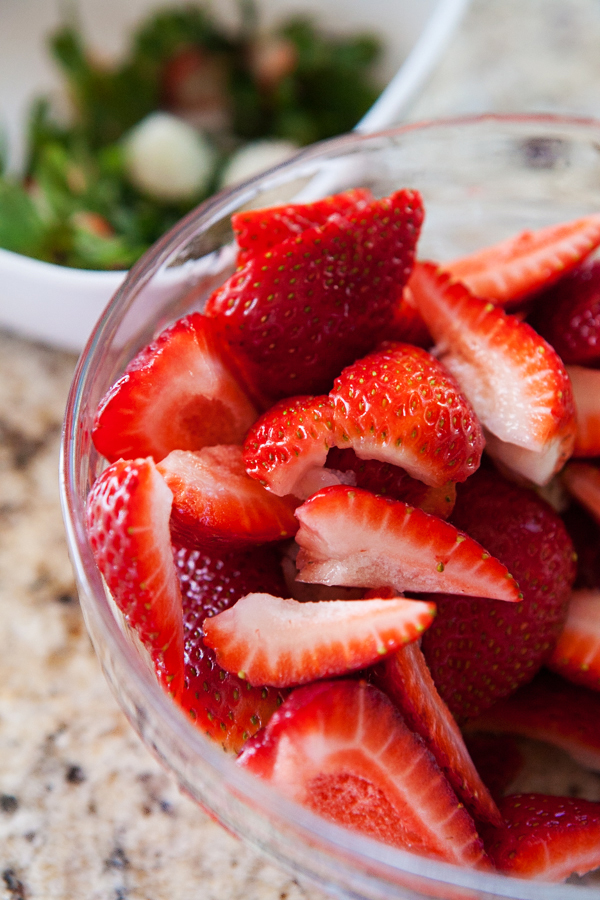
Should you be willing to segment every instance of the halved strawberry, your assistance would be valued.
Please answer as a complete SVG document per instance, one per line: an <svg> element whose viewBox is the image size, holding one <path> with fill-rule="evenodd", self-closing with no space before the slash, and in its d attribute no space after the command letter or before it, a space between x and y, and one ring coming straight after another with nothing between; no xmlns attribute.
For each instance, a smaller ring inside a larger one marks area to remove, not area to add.
<svg viewBox="0 0 600 900"><path fill-rule="evenodd" d="M368 666L407 643L416 640L431 623L435 614L435 604L402 599L339 600L303 603L263 593L253 593L242 598L233 607L204 622L205 642L215 650L219 665L247 680L250 684L289 687L345 673Z"/></svg>
<svg viewBox="0 0 600 900"><path fill-rule="evenodd" d="M246 473L242 448L236 445L205 447L202 451L172 451L157 467L174 496L171 518L171 529L174 541L188 546L207 549L230 548L261 544L293 537L298 527L293 511L297 503L290 498L284 499L270 493Z"/></svg>
<svg viewBox="0 0 600 900"><path fill-rule="evenodd" d="M240 249L238 253L238 265L242 266L251 259L269 250L286 239L297 235L313 226L322 225L334 214L345 216L352 214L365 207L372 198L371 192L364 188L356 188L307 204L290 204L262 209L244 211L232 214L231 221L237 243Z"/></svg>
<svg viewBox="0 0 600 900"><path fill-rule="evenodd" d="M443 264L443 269L462 282L477 296L507 306L516 302L538 290L551 284L576 266L594 249L600 245L600 214L594 214L569 222L549 226L533 232L526 231L499 243L464 257Z"/></svg>
<svg viewBox="0 0 600 900"><path fill-rule="evenodd" d="M537 794L516 794L503 799L498 805L505 824L498 828L488 825L481 828L486 848L496 868L507 875L550 882L561 882L574 873L582 875L600 866L600 803L586 800Z"/></svg>
<svg viewBox="0 0 600 900"><path fill-rule="evenodd" d="M420 196L415 192L406 190L367 204L364 208L345 218L336 213L323 224L312 227L253 258L212 295L206 306L207 315L216 317L233 351L240 357L258 389L273 398L309 393L325 393L343 367L370 350L385 334L392 320L395 297L410 273L423 212Z"/></svg>
<svg viewBox="0 0 600 900"><path fill-rule="evenodd" d="M569 680L595 690L600 690L600 590L581 590L573 592L565 624L547 665L556 672Z"/></svg>
<svg viewBox="0 0 600 900"><path fill-rule="evenodd" d="M151 455L158 462L174 449L197 450L209 445L242 443L247 429L257 417L255 408L232 374L226 350L216 333L215 322L196 312L184 318L161 333L157 339L139 352L129 364L123 375L110 389L99 405L92 435L97 450L110 461Z"/></svg>
<svg viewBox="0 0 600 900"><path fill-rule="evenodd" d="M323 470L329 449L333 444L333 405L329 397L325 396L301 396L279 401L258 419L249 431L244 444L244 457L247 473L278 496L293 495L304 499L321 487L339 481Z"/></svg>
<svg viewBox="0 0 600 900"><path fill-rule="evenodd" d="M571 462L564 470L562 479L570 494L600 523L600 469L596 466L589 463Z"/></svg>
<svg viewBox="0 0 600 900"><path fill-rule="evenodd" d="M439 487L450 481L463 481L478 468L484 443L481 427L471 407L452 375L426 351L408 344L385 343L380 349L348 366L336 380L330 395L334 404L335 443L340 447L352 447L360 458L376 459L402 467L413 477L429 485Z"/></svg>
<svg viewBox="0 0 600 900"><path fill-rule="evenodd" d="M90 543L97 563L115 602L150 653L160 681L174 696L179 696L183 683L183 645L182 600L172 554L169 529L172 495L151 459L119 460L104 470L93 486L87 501L87 527Z"/></svg>
<svg viewBox="0 0 600 900"><path fill-rule="evenodd" d="M571 454L575 437L575 414L570 382L564 366L557 354L532 328L473 295L460 283L453 283L448 275L430 264L420 266L411 284L419 309L439 346L442 361L456 378L486 430L486 450L507 467L539 485L546 484Z"/></svg>
<svg viewBox="0 0 600 900"><path fill-rule="evenodd" d="M207 616L214 616L233 605L242 596L253 591L269 591L280 593L285 590L278 555L271 547L206 554L202 551L175 547L175 562L183 596L183 615L185 646L185 686L177 701L197 727L227 750L238 752L248 738L262 728L282 702L287 692L264 686L253 687L245 680L226 671L218 665L213 650L204 644L202 625Z"/></svg>
<svg viewBox="0 0 600 900"><path fill-rule="evenodd" d="M576 422L577 426L575 444L573 452L573 457L589 457L600 456L600 370L571 365L566 367L571 382L576 412Z"/></svg>
<svg viewBox="0 0 600 900"><path fill-rule="evenodd" d="M555 349L565 363L586 366L597 365L600 361L600 261L596 260L580 267L563 277L548 290L538 295L530 321L536 329Z"/></svg>
<svg viewBox="0 0 600 900"><path fill-rule="evenodd" d="M511 784L522 770L524 763L524 758L516 739L510 735L494 735L482 733L466 734L464 739L468 751L481 779L497 803L504 795Z"/></svg>
<svg viewBox="0 0 600 900"><path fill-rule="evenodd" d="M394 318L388 335L388 339L410 344L427 349L432 347L434 343L433 339L418 309L412 289L412 272L405 286L398 294L394 308ZM418 261L414 260L413 273L422 264Z"/></svg>
<svg viewBox="0 0 600 900"><path fill-rule="evenodd" d="M489 868L472 819L459 802L421 739L408 729L401 715L381 691L363 682L342 680L320 683L295 690L273 717L266 729L248 743L238 758L238 763L274 786L287 796L331 821L397 847L470 867Z"/></svg>
<svg viewBox="0 0 600 900"><path fill-rule="evenodd" d="M507 604L490 600L485 596L474 599L435 595L438 611L435 623L423 639L422 648L438 690L454 715L461 720L475 716L531 678L548 658L565 622L576 568L573 547L562 521L552 508L533 491L510 482L495 472L481 469L457 490L457 502L452 515L453 524L479 542L512 572L524 597L520 604Z"/></svg>
<svg viewBox="0 0 600 900"><path fill-rule="evenodd" d="M339 475L354 475L353 482L355 486L392 499L401 500L411 506L416 506L433 515L446 519L451 514L456 496L456 485L452 480L439 487L431 487L412 477L399 466L373 459L360 459L353 449L332 448L328 453L326 466Z"/></svg>
<svg viewBox="0 0 600 900"><path fill-rule="evenodd" d="M295 539L301 548L297 561L302 581L370 587L380 585L393 588L397 591L451 592L514 601L520 600L519 588L506 568L480 545L448 523L400 501L389 500L356 488L333 486L319 491L295 511L301 525Z"/></svg>
<svg viewBox="0 0 600 900"><path fill-rule="evenodd" d="M543 670L534 679L509 697L500 701L466 726L469 732L488 732L496 734L513 734L552 744L562 749L583 767L600 772L600 696L597 692L575 685L548 671Z"/></svg>
<svg viewBox="0 0 600 900"><path fill-rule="evenodd" d="M376 683L390 698L401 711L409 727L422 737L455 792L475 818L501 825L501 819L497 807L475 768L458 727L448 708L438 693L423 655L417 643L411 643L391 656L376 669Z"/></svg>

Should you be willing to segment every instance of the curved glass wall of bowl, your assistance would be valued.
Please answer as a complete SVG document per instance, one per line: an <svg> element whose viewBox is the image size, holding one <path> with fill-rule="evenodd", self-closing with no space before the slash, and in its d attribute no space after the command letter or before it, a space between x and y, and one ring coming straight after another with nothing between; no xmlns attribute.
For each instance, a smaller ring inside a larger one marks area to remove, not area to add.
<svg viewBox="0 0 600 900"><path fill-rule="evenodd" d="M61 465L61 493L68 538L84 615L93 641L115 695L142 739L192 797L213 812L227 827L282 866L346 900L397 900L422 897L530 900L597 900L598 890L581 884L542 884L460 869L388 847L340 828L285 799L241 769L189 723L159 687L128 634L113 614L87 540L84 510L89 487L103 465L90 441L96 404L133 355L165 322L200 306L209 284L200 278L188 293L170 294L169 277L207 264L186 258L186 249L216 228L234 210L269 188L320 172L318 166L329 167L362 156L374 190L381 195L402 184L421 189L427 210L421 255L454 256L532 225L540 226L597 211L600 206L600 123L546 117L488 117L401 127L386 135L346 137L309 150L268 177L215 198L175 228L133 269L127 281L103 315L78 366L67 407ZM216 265L224 258L214 249Z"/></svg>

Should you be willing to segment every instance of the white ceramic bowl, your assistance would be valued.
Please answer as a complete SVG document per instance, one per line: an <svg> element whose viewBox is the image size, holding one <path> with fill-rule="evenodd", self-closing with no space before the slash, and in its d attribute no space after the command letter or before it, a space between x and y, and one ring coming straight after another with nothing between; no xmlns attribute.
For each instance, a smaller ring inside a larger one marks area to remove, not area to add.
<svg viewBox="0 0 600 900"><path fill-rule="evenodd" d="M379 75L384 82L393 80L385 93L358 126L361 131L373 131L398 121L429 75L456 26L468 0L272 0L258 0L266 26L300 11L311 13L323 27L342 34L364 29L379 34L386 48ZM103 309L125 278L125 272L100 272L72 269L38 261L0 249L0 327L7 327L30 338L80 352ZM11 167L18 169L23 153L24 126L28 104L36 95L59 89L60 81L44 48L47 35L59 24L61 5L57 0L2 0L0 11L0 127L7 129ZM77 7L85 35L108 58L122 51L133 27L153 8L176 4L176 0L78 0ZM226 16L233 12L234 0L221 0L218 11Z"/></svg>

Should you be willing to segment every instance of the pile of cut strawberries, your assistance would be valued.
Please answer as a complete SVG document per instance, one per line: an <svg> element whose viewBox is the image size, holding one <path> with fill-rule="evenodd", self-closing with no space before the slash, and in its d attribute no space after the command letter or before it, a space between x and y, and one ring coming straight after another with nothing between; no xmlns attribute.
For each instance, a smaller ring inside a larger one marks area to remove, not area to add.
<svg viewBox="0 0 600 900"><path fill-rule="evenodd" d="M424 212L420 195L407 189L377 200L363 188L311 203L234 214L239 268L209 299L205 309L175 322L136 356L99 405L92 438L108 464L88 496L89 539L109 592L151 657L158 679L195 726L237 756L237 763L327 819L397 847L465 866L544 880L559 880L600 867L600 803L569 797L507 793L522 765L518 740L527 737L556 744L588 768L600 770L600 468L600 340L600 214L526 233L443 265L415 259Z"/></svg>

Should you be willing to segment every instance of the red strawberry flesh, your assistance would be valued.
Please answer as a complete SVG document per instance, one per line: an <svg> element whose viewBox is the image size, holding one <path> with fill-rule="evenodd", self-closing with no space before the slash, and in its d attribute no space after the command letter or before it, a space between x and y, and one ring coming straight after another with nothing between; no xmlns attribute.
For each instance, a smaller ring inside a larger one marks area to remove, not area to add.
<svg viewBox="0 0 600 900"><path fill-rule="evenodd" d="M600 690L600 590L581 590L573 592L570 603L566 621L548 663L549 667L567 679L595 690Z"/></svg>

